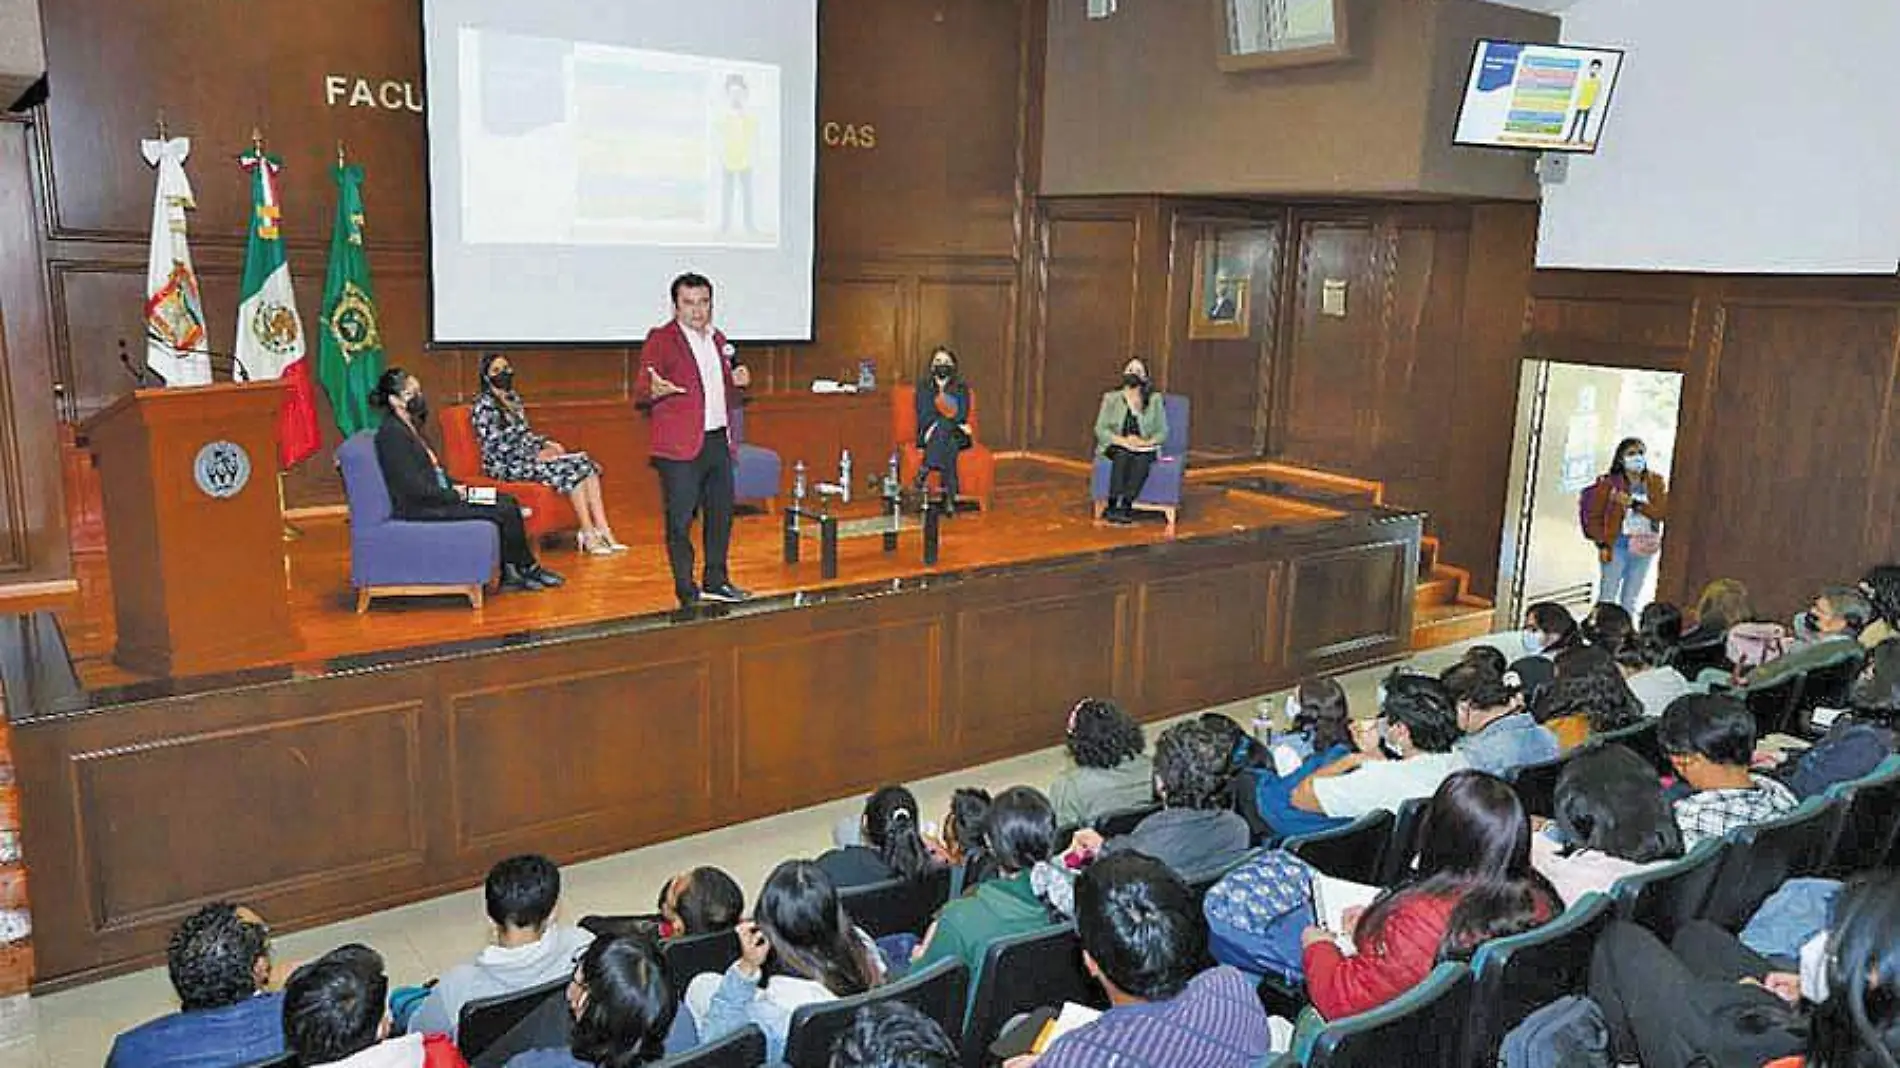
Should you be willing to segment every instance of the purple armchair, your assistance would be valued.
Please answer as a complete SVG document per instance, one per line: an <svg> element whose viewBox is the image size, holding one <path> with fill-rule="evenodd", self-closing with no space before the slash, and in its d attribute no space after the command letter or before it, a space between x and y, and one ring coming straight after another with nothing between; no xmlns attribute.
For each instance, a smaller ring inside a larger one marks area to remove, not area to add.
<svg viewBox="0 0 1900 1068"><path fill-rule="evenodd" d="M391 498L376 454L374 432L363 430L339 445L335 458L343 478L349 510L352 584L357 591L357 612L365 612L374 596L464 594L475 609L482 607L484 587L497 572L500 561L499 535L493 524L485 521L408 522L393 518Z"/></svg>
<svg viewBox="0 0 1900 1068"><path fill-rule="evenodd" d="M1174 533L1178 508L1182 499L1189 437L1190 405L1187 396L1169 393L1161 395L1168 424L1167 437L1133 506L1136 510L1160 512L1165 516L1169 533ZM1094 517L1100 518L1105 509L1111 463L1099 455L1094 460L1091 481L1091 493Z"/></svg>
<svg viewBox="0 0 1900 1068"><path fill-rule="evenodd" d="M781 489L782 463L779 454L769 448L745 443L744 431L744 407L736 404L729 411L729 428L737 445L737 454L734 472L735 501L759 501L768 514L776 512L776 501Z"/></svg>

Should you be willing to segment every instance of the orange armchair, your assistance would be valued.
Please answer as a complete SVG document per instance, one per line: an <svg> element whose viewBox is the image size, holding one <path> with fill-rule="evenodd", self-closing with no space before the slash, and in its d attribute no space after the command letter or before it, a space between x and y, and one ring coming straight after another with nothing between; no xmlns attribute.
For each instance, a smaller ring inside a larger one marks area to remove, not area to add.
<svg viewBox="0 0 1900 1068"><path fill-rule="evenodd" d="M514 496L523 508L531 510L524 523L527 534L534 539L579 529L579 520L569 500L550 486L529 482L503 482L485 476L468 405L447 406L440 415L443 450L441 458L445 470L452 479L461 484L492 487Z"/></svg>
<svg viewBox="0 0 1900 1068"><path fill-rule="evenodd" d="M985 514L991 510L995 481L995 457L991 450L980 442L979 408L976 390L972 388L969 395L969 425L973 441L972 446L958 455L957 466L960 499L975 499ZM915 386L899 384L891 390L894 440L900 454L900 475L907 486L913 481L922 467L923 453L915 444L917 432Z"/></svg>

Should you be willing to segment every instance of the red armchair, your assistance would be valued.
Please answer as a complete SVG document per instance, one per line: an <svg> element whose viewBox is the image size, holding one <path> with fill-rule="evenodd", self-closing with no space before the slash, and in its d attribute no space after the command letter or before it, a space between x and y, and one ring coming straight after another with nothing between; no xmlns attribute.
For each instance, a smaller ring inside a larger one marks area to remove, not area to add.
<svg viewBox="0 0 1900 1068"><path fill-rule="evenodd" d="M551 487L540 483L499 481L485 476L468 405L447 406L440 415L443 450L441 458L445 471L458 483L476 486L490 486L514 496L524 509L531 510L524 523L528 535L537 540L546 536L579 530L579 520L569 500Z"/></svg>
<svg viewBox="0 0 1900 1068"><path fill-rule="evenodd" d="M976 391L970 390L969 423L973 445L959 454L957 465L960 499L975 499L986 514L990 511L995 484L995 458L991 450L980 442L979 407ZM915 387L911 385L897 385L891 391L894 440L900 452L901 476L906 486L913 481L922 466L923 452L916 445L916 406Z"/></svg>

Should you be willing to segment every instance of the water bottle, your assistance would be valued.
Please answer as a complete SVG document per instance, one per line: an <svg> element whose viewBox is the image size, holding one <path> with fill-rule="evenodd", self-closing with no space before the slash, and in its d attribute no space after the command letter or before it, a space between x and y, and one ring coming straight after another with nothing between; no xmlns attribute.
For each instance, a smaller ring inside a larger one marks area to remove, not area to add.
<svg viewBox="0 0 1900 1068"><path fill-rule="evenodd" d="M852 460L849 448L844 448L841 453L840 464L840 483L842 490L841 499L843 503L850 504L852 484Z"/></svg>
<svg viewBox="0 0 1900 1068"><path fill-rule="evenodd" d="M805 465L801 459L794 464L793 498L796 506L802 509L807 495L807 478Z"/></svg>

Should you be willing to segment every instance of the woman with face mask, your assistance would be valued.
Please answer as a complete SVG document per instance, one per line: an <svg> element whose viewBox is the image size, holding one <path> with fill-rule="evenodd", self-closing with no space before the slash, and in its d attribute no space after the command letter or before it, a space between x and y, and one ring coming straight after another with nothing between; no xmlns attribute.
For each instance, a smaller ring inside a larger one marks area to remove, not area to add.
<svg viewBox="0 0 1900 1068"><path fill-rule="evenodd" d="M1123 369L1120 386L1104 394L1094 428L1098 452L1111 462L1107 501L1101 518L1121 526L1134 522L1135 502L1168 433L1165 406L1156 398L1145 362L1138 357L1129 359Z"/></svg>
<svg viewBox="0 0 1900 1068"><path fill-rule="evenodd" d="M1596 547L1601 568L1597 601L1619 604L1634 617L1654 556L1659 552L1662 527L1667 508L1667 493L1664 478L1647 467L1646 447L1639 438L1626 438L1617 445L1609 470L1584 491L1580 499L1580 516L1583 532Z"/></svg>
<svg viewBox="0 0 1900 1068"><path fill-rule="evenodd" d="M923 451L923 462L915 481L915 488L922 492L932 471L940 476L946 514L953 514L958 491L957 454L971 446L973 439L968 422L970 414L970 389L959 377L956 354L947 346L939 344L930 355L928 380L919 384L915 392L916 404L917 447Z"/></svg>
<svg viewBox="0 0 1900 1068"><path fill-rule="evenodd" d="M513 496L498 493L493 504L479 504L468 501L469 487L452 483L420 431L428 416L428 406L419 381L401 367L390 367L384 372L370 396L371 406L386 413L376 434L376 452L396 519L419 522L481 520L495 523L500 535L503 590L537 590L563 585L562 577L538 565L525 530L520 506Z"/></svg>
<svg viewBox="0 0 1900 1068"><path fill-rule="evenodd" d="M525 405L515 387L515 372L507 355L492 352L482 359L478 394L471 407L471 421L479 446L484 474L502 481L542 483L569 497L581 526L577 546L584 552L599 556L628 550L614 538L607 521L601 494L600 466L584 453L571 452L558 442L533 431L525 412Z"/></svg>

